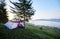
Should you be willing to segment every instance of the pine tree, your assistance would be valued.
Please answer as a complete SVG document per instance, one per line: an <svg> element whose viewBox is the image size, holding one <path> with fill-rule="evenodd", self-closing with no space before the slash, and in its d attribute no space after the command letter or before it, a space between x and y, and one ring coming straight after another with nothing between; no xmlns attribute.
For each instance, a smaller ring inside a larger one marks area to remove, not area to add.
<svg viewBox="0 0 60 39"><path fill-rule="evenodd" d="M6 13L5 4L6 6L5 1L6 0L0 0L0 23L4 23L8 21L8 19Z"/></svg>
<svg viewBox="0 0 60 39"><path fill-rule="evenodd" d="M13 8L11 10L15 13L20 15L21 17L21 14L24 19L24 24L25 26L25 21L30 19L27 18L31 18L32 15L34 15L34 11L35 12L33 8L32 9L32 4L31 0L17 0L20 2L13 2L9 1L15 6L15 8L11 6L9 7Z"/></svg>

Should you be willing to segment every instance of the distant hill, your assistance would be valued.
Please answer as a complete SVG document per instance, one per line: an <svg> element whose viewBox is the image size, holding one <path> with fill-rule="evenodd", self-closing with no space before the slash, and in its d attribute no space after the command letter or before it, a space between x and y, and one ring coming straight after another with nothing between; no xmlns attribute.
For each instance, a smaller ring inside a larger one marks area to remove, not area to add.
<svg viewBox="0 0 60 39"><path fill-rule="evenodd" d="M37 19L35 20L45 21L49 21L60 22L60 19Z"/></svg>

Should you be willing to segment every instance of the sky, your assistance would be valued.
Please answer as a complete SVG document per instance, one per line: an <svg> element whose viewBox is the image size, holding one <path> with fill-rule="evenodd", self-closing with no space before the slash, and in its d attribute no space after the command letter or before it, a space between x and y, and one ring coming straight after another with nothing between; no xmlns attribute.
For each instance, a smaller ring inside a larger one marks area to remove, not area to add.
<svg viewBox="0 0 60 39"><path fill-rule="evenodd" d="M47 19L56 18L60 18L60 0L32 0L33 3L32 6L36 11L35 10L35 15L32 16L32 19ZM6 0L7 3L6 4L13 6L11 3L10 4L8 0ZM7 7L9 11L9 7L7 5ZM16 0L10 0L13 1L18 1Z"/></svg>

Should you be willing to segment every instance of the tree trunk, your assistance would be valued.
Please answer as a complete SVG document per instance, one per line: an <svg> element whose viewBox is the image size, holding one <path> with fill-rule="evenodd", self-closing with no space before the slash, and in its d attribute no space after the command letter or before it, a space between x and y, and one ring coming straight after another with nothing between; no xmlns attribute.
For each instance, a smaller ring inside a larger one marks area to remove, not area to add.
<svg viewBox="0 0 60 39"><path fill-rule="evenodd" d="M25 19L25 12L24 15L24 25L26 28Z"/></svg>
<svg viewBox="0 0 60 39"><path fill-rule="evenodd" d="M23 9L24 17L24 27L26 27L25 20L25 9Z"/></svg>

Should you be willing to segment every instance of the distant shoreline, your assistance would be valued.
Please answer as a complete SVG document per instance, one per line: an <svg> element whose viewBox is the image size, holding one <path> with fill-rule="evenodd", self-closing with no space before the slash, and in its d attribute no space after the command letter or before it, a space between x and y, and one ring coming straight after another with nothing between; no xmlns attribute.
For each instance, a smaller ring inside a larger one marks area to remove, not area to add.
<svg viewBox="0 0 60 39"><path fill-rule="evenodd" d="M51 21L56 22L60 22L60 19L37 19L34 21Z"/></svg>

